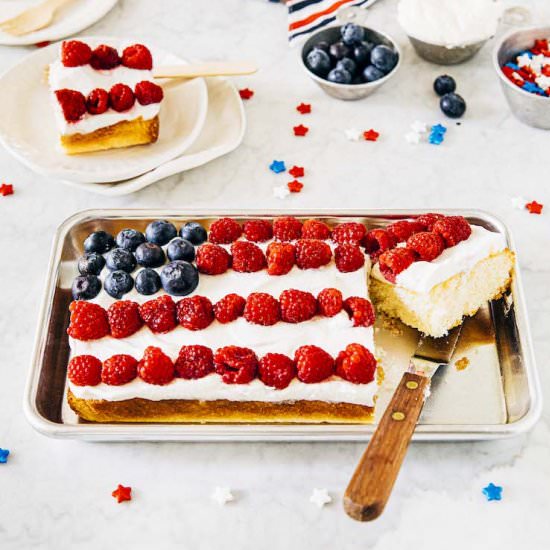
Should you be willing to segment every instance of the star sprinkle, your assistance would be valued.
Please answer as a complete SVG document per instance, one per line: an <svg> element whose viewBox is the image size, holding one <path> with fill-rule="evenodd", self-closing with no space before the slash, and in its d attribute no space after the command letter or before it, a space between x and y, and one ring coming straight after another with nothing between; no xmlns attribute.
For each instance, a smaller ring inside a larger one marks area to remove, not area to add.
<svg viewBox="0 0 550 550"><path fill-rule="evenodd" d="M437 124L433 126L432 125L428 139L429 143L435 145L440 145L444 141L446 132L447 132L447 128L441 124Z"/></svg>
<svg viewBox="0 0 550 550"><path fill-rule="evenodd" d="M275 198L284 199L288 196L290 195L290 190L289 190L287 185L282 185L273 188L273 194Z"/></svg>
<svg viewBox="0 0 550 550"><path fill-rule="evenodd" d="M234 496L228 487L221 487L217 486L211 496L212 499L221 506L231 501L234 501Z"/></svg>
<svg viewBox="0 0 550 550"><path fill-rule="evenodd" d="M412 131L405 134L405 139L408 143L415 144L419 144L422 138L422 136L420 133Z"/></svg>
<svg viewBox="0 0 550 550"><path fill-rule="evenodd" d="M296 108L297 111L302 115L311 113L311 106L312 105L301 102Z"/></svg>
<svg viewBox="0 0 550 550"><path fill-rule="evenodd" d="M440 145L444 140L444 136L443 134L431 133L428 139L429 143L435 145Z"/></svg>
<svg viewBox="0 0 550 550"><path fill-rule="evenodd" d="M119 484L116 490L112 492L112 495L117 501L119 503L126 501L130 501L132 498L131 494L132 488L123 486L124 485Z"/></svg>
<svg viewBox="0 0 550 550"><path fill-rule="evenodd" d="M295 193L299 193L302 189L304 185L302 183L295 179L287 184L287 186L290 192Z"/></svg>
<svg viewBox="0 0 550 550"><path fill-rule="evenodd" d="M424 122L416 120L411 125L411 131L412 129L415 133L424 134L422 133L427 133L428 129L428 125Z"/></svg>
<svg viewBox="0 0 550 550"><path fill-rule="evenodd" d="M314 488L312 494L309 499L310 502L316 505L320 508L329 503L333 501L326 489L320 489Z"/></svg>
<svg viewBox="0 0 550 550"><path fill-rule="evenodd" d="M3 464L7 463L10 452L8 449L4 449L0 448L0 464Z"/></svg>
<svg viewBox="0 0 550 550"><path fill-rule="evenodd" d="M543 204L541 204L536 201L532 201L526 204L525 203L525 207L529 212L531 214L536 214L540 215L542 212L543 208Z"/></svg>
<svg viewBox="0 0 550 550"><path fill-rule="evenodd" d="M376 142L380 134L376 131L374 129L370 129L364 132L363 131L363 136L366 141L371 141Z"/></svg>
<svg viewBox="0 0 550 550"><path fill-rule="evenodd" d="M350 141L355 141L355 142L359 141L359 140L361 136L361 132L358 130L354 128L350 128L350 129L345 130L345 137Z"/></svg>
<svg viewBox="0 0 550 550"><path fill-rule="evenodd" d="M295 136L301 137L305 136L308 132L309 128L301 124L293 127L293 131Z"/></svg>
<svg viewBox="0 0 550 550"><path fill-rule="evenodd" d="M503 489L501 486L497 486L490 482L487 486L482 489L482 492L486 497L489 502L494 500L499 501L502 499L502 493Z"/></svg>
<svg viewBox="0 0 550 550"><path fill-rule="evenodd" d="M286 171L286 167L284 161L273 160L273 161L269 167L273 172L277 174Z"/></svg>
<svg viewBox="0 0 550 550"><path fill-rule="evenodd" d="M239 94L242 100L247 100L251 99L254 94L254 91L248 88L244 88L239 90Z"/></svg>
<svg viewBox="0 0 550 550"><path fill-rule="evenodd" d="M5 196L11 195L14 193L13 189L13 185L9 184L2 183L0 186L0 195Z"/></svg>
<svg viewBox="0 0 550 550"><path fill-rule="evenodd" d="M296 178L303 177L305 173L305 171L303 167L298 166L294 165L289 171L289 173L292 177Z"/></svg>
<svg viewBox="0 0 550 550"><path fill-rule="evenodd" d="M527 199L522 196L516 196L511 198L511 201L513 208L520 210L525 210L526 208Z"/></svg>
<svg viewBox="0 0 550 550"><path fill-rule="evenodd" d="M432 126L431 131L433 133L441 134L445 134L447 132L447 128L444 126L440 124L435 124L437 125Z"/></svg>

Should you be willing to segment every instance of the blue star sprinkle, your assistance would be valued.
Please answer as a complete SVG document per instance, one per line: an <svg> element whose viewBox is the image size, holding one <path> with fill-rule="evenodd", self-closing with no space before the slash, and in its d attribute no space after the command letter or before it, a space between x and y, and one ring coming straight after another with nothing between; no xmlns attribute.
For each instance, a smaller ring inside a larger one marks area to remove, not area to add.
<svg viewBox="0 0 550 550"><path fill-rule="evenodd" d="M518 71L520 69L518 65L514 63L510 62L509 62L505 64L505 66L515 71Z"/></svg>
<svg viewBox="0 0 550 550"><path fill-rule="evenodd" d="M7 463L10 452L9 450L0 448L0 464L2 464Z"/></svg>
<svg viewBox="0 0 550 550"><path fill-rule="evenodd" d="M494 500L499 501L502 499L502 493L503 489L501 486L497 486L490 482L487 486L482 489L483 494L484 494L489 502Z"/></svg>
<svg viewBox="0 0 550 550"><path fill-rule="evenodd" d="M447 132L447 128L444 126L440 124L435 124L437 125L432 126L431 131L433 133L441 134L445 134Z"/></svg>
<svg viewBox="0 0 550 550"><path fill-rule="evenodd" d="M273 161L269 167L273 172L277 174L286 171L286 167L284 161L273 160Z"/></svg>
<svg viewBox="0 0 550 550"><path fill-rule="evenodd" d="M428 140L430 144L439 145L444 141L444 134L441 134L432 132L431 134L430 132L429 138Z"/></svg>
<svg viewBox="0 0 550 550"><path fill-rule="evenodd" d="M544 95L544 91L540 87L533 83L531 82L527 81L523 84L522 88L526 91L530 92L531 93L536 93L540 95Z"/></svg>

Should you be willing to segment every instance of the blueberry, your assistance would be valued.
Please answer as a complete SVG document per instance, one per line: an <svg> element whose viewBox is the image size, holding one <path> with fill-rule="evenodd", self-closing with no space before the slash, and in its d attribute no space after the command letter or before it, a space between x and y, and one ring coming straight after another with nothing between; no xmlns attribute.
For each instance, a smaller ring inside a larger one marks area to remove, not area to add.
<svg viewBox="0 0 550 550"><path fill-rule="evenodd" d="M350 84L352 80L352 76L347 70L335 68L336 69L331 70L327 77L329 81L336 83L343 84Z"/></svg>
<svg viewBox="0 0 550 550"><path fill-rule="evenodd" d="M104 257L100 254L91 252L93 253L88 253L81 257L78 261L78 269L81 275L86 275L90 274L95 275L99 275L106 263Z"/></svg>
<svg viewBox="0 0 550 550"><path fill-rule="evenodd" d="M352 52L351 48L342 42L336 42L331 45L329 51L331 56L337 61L345 57L350 57Z"/></svg>
<svg viewBox="0 0 550 550"><path fill-rule="evenodd" d="M375 46L371 52L371 63L380 70L386 74L390 72L394 68L397 63L398 59L398 54L391 48L385 45L379 45Z"/></svg>
<svg viewBox="0 0 550 550"><path fill-rule="evenodd" d="M135 287L138 293L145 295L151 295L156 293L161 287L161 280L159 275L154 269L148 268L144 268L138 272L135 281Z"/></svg>
<svg viewBox="0 0 550 550"><path fill-rule="evenodd" d="M171 295L182 296L190 294L198 286L199 278L198 270L190 263L181 260L177 260L168 264L162 269L160 277L164 290Z"/></svg>
<svg viewBox="0 0 550 550"><path fill-rule="evenodd" d="M444 114L451 118L458 118L462 117L466 109L466 103L464 99L458 94L452 92L444 95L440 100L440 108Z"/></svg>
<svg viewBox="0 0 550 550"><path fill-rule="evenodd" d="M166 251L168 257L170 261L178 260L182 260L190 262L194 261L195 255L195 250L193 245L189 240L178 238L171 241L168 246Z"/></svg>
<svg viewBox="0 0 550 550"><path fill-rule="evenodd" d="M360 44L355 46L353 52L353 56L357 64L363 66L367 65L370 61L370 54L373 48L374 48L374 44L370 42L363 42Z"/></svg>
<svg viewBox="0 0 550 550"><path fill-rule="evenodd" d="M135 257L139 265L146 267L159 267L164 264L166 258L163 249L158 245L151 243L143 243L135 250Z"/></svg>
<svg viewBox="0 0 550 550"><path fill-rule="evenodd" d="M371 82L379 79L383 77L384 73L376 67L373 65L369 65L364 69L363 74L364 80L367 82Z"/></svg>
<svg viewBox="0 0 550 550"><path fill-rule="evenodd" d="M442 96L448 93L455 91L456 87L456 82L451 76L447 75L441 75L435 79L434 84L433 82L433 87L438 96Z"/></svg>
<svg viewBox="0 0 550 550"><path fill-rule="evenodd" d="M136 268L136 260L133 254L128 250L121 248L115 248L106 255L106 264L108 269L112 271L121 270L131 273Z"/></svg>
<svg viewBox="0 0 550 550"><path fill-rule="evenodd" d="M357 67L355 61L354 62L351 58L345 57L338 61L335 68L338 69L343 69L347 71L351 74L353 75L355 72Z"/></svg>
<svg viewBox="0 0 550 550"><path fill-rule="evenodd" d="M134 282L132 278L127 272L120 270L109 273L104 282L105 291L111 296L117 299L119 299L133 288Z"/></svg>
<svg viewBox="0 0 550 550"><path fill-rule="evenodd" d="M115 245L114 237L108 233L104 231L97 231L92 233L88 236L84 242L84 248L85 252L95 252L100 254L105 253L112 249Z"/></svg>
<svg viewBox="0 0 550 550"><path fill-rule="evenodd" d="M313 50L317 49L320 50L321 50L328 54L329 52L329 48L330 46L328 42L324 41L321 41L319 42L313 46Z"/></svg>
<svg viewBox="0 0 550 550"><path fill-rule="evenodd" d="M207 231L199 223L195 222L187 222L180 230L180 236L185 239L189 241L194 245L199 245L207 240Z"/></svg>
<svg viewBox="0 0 550 550"><path fill-rule="evenodd" d="M131 229L124 229L118 233L116 237L116 244L121 248L134 252L141 243L145 242L145 238L143 234L137 230Z"/></svg>
<svg viewBox="0 0 550 550"><path fill-rule="evenodd" d="M166 244L177 235L177 230L173 224L164 220L156 220L149 224L146 229L145 234L147 241L161 246Z"/></svg>
<svg viewBox="0 0 550 550"><path fill-rule="evenodd" d="M356 24L349 22L351 23L347 23L341 27L341 32L342 40L345 44L349 45L353 45L359 43L363 40L364 36L364 29Z"/></svg>
<svg viewBox="0 0 550 550"><path fill-rule="evenodd" d="M325 76L331 68L331 63L329 55L325 51L317 49L314 49L308 53L306 59L306 63L309 69L315 74L319 76Z"/></svg>
<svg viewBox="0 0 550 550"><path fill-rule="evenodd" d="M98 295L101 289L101 281L97 276L90 274L76 277L72 285L72 296L74 300L87 300L92 299Z"/></svg>

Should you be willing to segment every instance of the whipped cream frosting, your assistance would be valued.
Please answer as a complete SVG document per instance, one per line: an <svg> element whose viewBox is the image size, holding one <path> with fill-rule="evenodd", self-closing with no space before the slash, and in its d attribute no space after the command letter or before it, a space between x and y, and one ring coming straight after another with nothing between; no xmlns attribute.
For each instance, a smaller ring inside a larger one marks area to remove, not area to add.
<svg viewBox="0 0 550 550"><path fill-rule="evenodd" d="M489 231L483 227L472 225L472 232L469 238L452 247L445 249L441 255L431 262L423 261L417 261L396 276L396 285L418 293L428 293L432 288L457 274L471 269L481 260L506 248L505 240L501 234ZM377 263L371 271L371 275L375 278L390 284L381 273Z"/></svg>
<svg viewBox="0 0 550 550"><path fill-rule="evenodd" d="M487 39L494 35L503 9L500 2L495 0L401 0L398 6L398 21L408 35L429 43L451 47L460 46Z"/></svg>

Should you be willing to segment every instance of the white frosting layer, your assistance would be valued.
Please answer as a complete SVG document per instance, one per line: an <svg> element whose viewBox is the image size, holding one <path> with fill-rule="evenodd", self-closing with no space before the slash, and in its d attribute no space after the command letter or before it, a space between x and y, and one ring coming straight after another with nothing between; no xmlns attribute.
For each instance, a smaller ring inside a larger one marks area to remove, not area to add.
<svg viewBox="0 0 550 550"><path fill-rule="evenodd" d="M432 288L457 274L471 269L481 260L506 248L505 240L501 234L491 232L482 227L472 225L472 232L469 238L453 247L445 249L441 255L431 262L421 261L415 262L405 270L396 276L396 285L420 293L428 293ZM381 274L378 263L372 269L371 275L377 279L390 284Z"/></svg>
<svg viewBox="0 0 550 550"><path fill-rule="evenodd" d="M495 34L502 9L500 2L495 0L400 0L398 7L398 20L407 34L425 42L452 47L464 45L487 39Z"/></svg>

